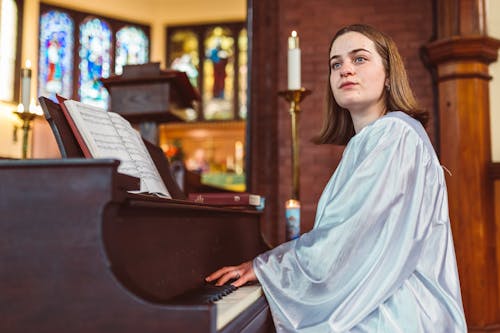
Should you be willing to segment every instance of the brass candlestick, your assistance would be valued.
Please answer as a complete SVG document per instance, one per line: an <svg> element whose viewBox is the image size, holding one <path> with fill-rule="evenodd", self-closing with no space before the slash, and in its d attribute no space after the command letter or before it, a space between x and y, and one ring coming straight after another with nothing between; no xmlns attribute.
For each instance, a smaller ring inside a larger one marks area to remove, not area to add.
<svg viewBox="0 0 500 333"><path fill-rule="evenodd" d="M299 159L299 154L298 135L297 130L299 118L300 108L300 104L303 99L311 93L310 89L300 88L300 89L288 90L278 92L278 94L291 104L289 110L291 117L291 124L292 146L292 194L291 199L300 200L300 193L299 180L300 176Z"/></svg>
<svg viewBox="0 0 500 333"><path fill-rule="evenodd" d="M23 138L22 145L22 158L25 159L27 158L29 132L31 128L31 122L36 118L37 114L35 113L30 112L26 112L14 111L14 115L15 113L22 121Z"/></svg>

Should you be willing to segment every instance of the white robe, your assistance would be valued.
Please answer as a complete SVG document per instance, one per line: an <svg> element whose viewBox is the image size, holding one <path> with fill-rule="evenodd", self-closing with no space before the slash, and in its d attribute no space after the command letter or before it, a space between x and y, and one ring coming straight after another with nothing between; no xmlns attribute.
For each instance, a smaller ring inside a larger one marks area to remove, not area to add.
<svg viewBox="0 0 500 333"><path fill-rule="evenodd" d="M340 164L324 190L318 204L314 228L297 239L283 244L255 258L253 264L255 272L269 302L277 332L332 332L409 333L413 332L448 333L467 331L461 298L460 288L449 218L446 187L443 171L427 135L420 123L402 112L391 112L363 128L349 141Z"/></svg>

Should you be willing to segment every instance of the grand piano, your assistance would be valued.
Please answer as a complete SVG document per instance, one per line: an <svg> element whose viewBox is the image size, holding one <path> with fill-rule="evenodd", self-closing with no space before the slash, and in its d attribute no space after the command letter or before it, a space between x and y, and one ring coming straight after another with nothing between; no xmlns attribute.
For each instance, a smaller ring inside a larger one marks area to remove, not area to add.
<svg viewBox="0 0 500 333"><path fill-rule="evenodd" d="M159 148L150 144L146 144L174 199L166 199L127 192L138 187L138 179L117 173L118 161L102 159L83 159L55 103L42 98L41 104L53 130L64 158L57 160L0 161L0 332L187 332L273 332L274 328L267 303L258 284L240 287L219 300L213 298L214 286L204 284L203 277L223 265L233 265L252 258L268 248L260 235L260 212L232 209L187 202L182 191L172 191L175 184L168 170L168 164ZM226 286L222 294L227 294L231 288Z"/></svg>

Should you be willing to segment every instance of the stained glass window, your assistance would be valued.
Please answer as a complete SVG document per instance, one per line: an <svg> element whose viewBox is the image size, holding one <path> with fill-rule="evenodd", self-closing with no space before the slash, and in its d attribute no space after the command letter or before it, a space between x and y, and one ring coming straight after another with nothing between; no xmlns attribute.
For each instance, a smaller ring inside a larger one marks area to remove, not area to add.
<svg viewBox="0 0 500 333"><path fill-rule="evenodd" d="M246 119L247 109L247 59L248 39L244 22L228 22L228 23L167 27L167 64L174 69L185 71L192 82L199 90L203 100L198 111L198 120L219 120Z"/></svg>
<svg viewBox="0 0 500 333"><path fill-rule="evenodd" d="M119 30L116 35L116 46L115 69L115 74L121 74L123 66L129 64L142 64L147 62L149 57L149 42L145 33L140 29L131 26L127 26Z"/></svg>
<svg viewBox="0 0 500 333"><path fill-rule="evenodd" d="M17 28L18 11L16 2L13 0L1 0L0 25L0 71L2 74L2 80L0 80L0 100L10 101L14 100L14 90L16 54Z"/></svg>
<svg viewBox="0 0 500 333"><path fill-rule="evenodd" d="M144 63L149 61L149 26L89 14L51 5L40 3L40 40L38 82L39 95L55 99L55 93L60 94L68 98L76 99L89 104L107 108L109 96L107 91L102 85L99 79L108 77L113 74L121 74L122 67L126 64Z"/></svg>
<svg viewBox="0 0 500 333"><path fill-rule="evenodd" d="M40 41L39 64L39 95L49 97L54 99L56 94L60 94L64 96L71 96L73 80L73 54L74 40L73 36L74 26L73 21L67 14L56 10L52 10L40 16Z"/></svg>
<svg viewBox="0 0 500 333"><path fill-rule="evenodd" d="M104 21L97 18L87 18L89 19L80 26L80 51L79 49L80 62L79 67L80 71L79 94L81 102L93 105L100 107L107 108L108 97L108 93L99 80L102 77L106 78L110 76L111 62L111 31L109 25Z"/></svg>
<svg viewBox="0 0 500 333"><path fill-rule="evenodd" d="M196 33L188 29L177 31L171 36L170 43L170 58L173 59L170 63L170 68L186 72L187 75L192 85L198 88L199 64L199 56L198 51L199 45Z"/></svg>
<svg viewBox="0 0 500 333"><path fill-rule="evenodd" d="M217 119L217 120L234 118L233 97L234 73L234 40L229 29L225 29L221 27L216 27L208 32L204 41L205 49L203 92L204 115L205 119Z"/></svg>

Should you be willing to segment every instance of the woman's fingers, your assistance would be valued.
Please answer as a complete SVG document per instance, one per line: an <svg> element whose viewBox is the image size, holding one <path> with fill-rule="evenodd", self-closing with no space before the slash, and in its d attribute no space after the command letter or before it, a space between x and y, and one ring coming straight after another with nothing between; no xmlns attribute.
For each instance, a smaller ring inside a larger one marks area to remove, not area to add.
<svg viewBox="0 0 500 333"><path fill-rule="evenodd" d="M227 273L237 268L234 266L227 266L229 267L224 267L218 270L211 274L207 277L204 279L208 282L211 282L217 280Z"/></svg>
<svg viewBox="0 0 500 333"><path fill-rule="evenodd" d="M217 279L216 285L219 286L226 284L228 281L232 280L236 280L240 279L241 276L239 272L235 269L230 271L229 271L221 276L218 280ZM232 283L233 285L235 284L233 283Z"/></svg>
<svg viewBox="0 0 500 333"><path fill-rule="evenodd" d="M224 267L211 274L204 279L208 282L216 281L216 285L220 286L226 283L231 280L235 280L231 284L237 287L241 286L248 282L256 281L256 277L253 270L253 266L252 261L248 261L238 266L230 266Z"/></svg>

